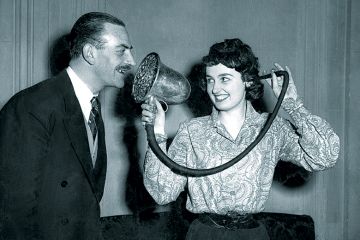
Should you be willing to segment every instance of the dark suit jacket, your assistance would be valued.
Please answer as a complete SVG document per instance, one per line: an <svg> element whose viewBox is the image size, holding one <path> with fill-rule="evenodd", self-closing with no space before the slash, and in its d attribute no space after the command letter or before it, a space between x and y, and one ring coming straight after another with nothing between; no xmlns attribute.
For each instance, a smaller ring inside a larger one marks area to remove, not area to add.
<svg viewBox="0 0 360 240"><path fill-rule="evenodd" d="M100 209L99 205L103 192L106 170L106 152L104 138L99 138L98 157L95 168L92 167L91 158L83 115L78 101L67 73L63 71L58 76L44 81L20 92L10 99L0 112L0 235L0 239L50 239L98 239L100 234ZM103 131L103 124L98 131Z"/></svg>

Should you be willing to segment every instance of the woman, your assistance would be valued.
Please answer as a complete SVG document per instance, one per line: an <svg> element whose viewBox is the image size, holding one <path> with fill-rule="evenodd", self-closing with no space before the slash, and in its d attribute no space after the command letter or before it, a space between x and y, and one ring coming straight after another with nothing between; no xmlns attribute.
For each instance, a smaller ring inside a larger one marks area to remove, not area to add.
<svg viewBox="0 0 360 240"><path fill-rule="evenodd" d="M253 219L251 214L261 212L268 197L276 164L279 160L290 161L310 171L323 170L333 166L338 158L339 146L339 139L327 122L319 117L311 114L304 106L297 93L289 68L285 67L289 74L289 86L282 105L293 119L296 129L284 119L277 117L264 137L254 149L235 165L217 174L197 178L178 175L174 173L157 159L150 149L147 152L145 161L144 184L148 191L158 204L165 204L175 200L187 186L187 197L186 208L191 212L199 214L199 218L191 223L186 239L269 239L265 227ZM202 58L205 70L204 85L214 107L210 116L196 118L181 124L179 129L168 151L169 157L179 164L191 168L202 169L214 167L229 161L241 153L256 137L266 121L268 114L256 112L252 106L251 101L261 98L263 91L263 83L251 81L259 74L259 64L250 47L237 38L215 44L211 47L208 56ZM154 122L154 130L159 144L165 152L166 135L164 129L165 118L164 113L158 101L152 97L142 105L143 124ZM282 80L272 72L272 87L277 98L282 88ZM279 70L285 70L278 64L274 65Z"/></svg>

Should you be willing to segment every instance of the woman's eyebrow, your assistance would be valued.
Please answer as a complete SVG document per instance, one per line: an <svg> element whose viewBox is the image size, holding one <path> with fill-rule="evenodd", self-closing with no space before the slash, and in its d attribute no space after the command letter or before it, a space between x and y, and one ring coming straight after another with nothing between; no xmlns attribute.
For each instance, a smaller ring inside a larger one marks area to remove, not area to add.
<svg viewBox="0 0 360 240"><path fill-rule="evenodd" d="M232 74L228 73L224 73L217 75L221 77L226 76L234 76Z"/></svg>
<svg viewBox="0 0 360 240"><path fill-rule="evenodd" d="M234 76L232 74L228 73L222 73L216 76L220 77L229 76ZM212 77L214 76L210 75L206 74L206 77Z"/></svg>

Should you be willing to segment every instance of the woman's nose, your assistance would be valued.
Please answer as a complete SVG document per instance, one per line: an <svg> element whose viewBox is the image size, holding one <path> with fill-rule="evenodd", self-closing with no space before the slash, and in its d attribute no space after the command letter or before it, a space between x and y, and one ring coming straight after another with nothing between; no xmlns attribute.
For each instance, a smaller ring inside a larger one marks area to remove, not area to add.
<svg viewBox="0 0 360 240"><path fill-rule="evenodd" d="M218 93L219 92L221 88L221 84L216 82L216 80L213 85L212 93Z"/></svg>

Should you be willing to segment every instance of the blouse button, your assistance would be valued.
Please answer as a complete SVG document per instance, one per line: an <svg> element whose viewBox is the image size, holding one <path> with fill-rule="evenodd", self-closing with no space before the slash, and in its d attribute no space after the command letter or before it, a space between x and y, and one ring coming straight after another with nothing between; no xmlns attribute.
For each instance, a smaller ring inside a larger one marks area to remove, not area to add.
<svg viewBox="0 0 360 240"><path fill-rule="evenodd" d="M61 220L61 224L64 225L68 224L69 222L70 221L66 218L64 218Z"/></svg>
<svg viewBox="0 0 360 240"><path fill-rule="evenodd" d="M61 185L62 187L66 187L68 184L68 182L64 180L64 181L61 182Z"/></svg>

